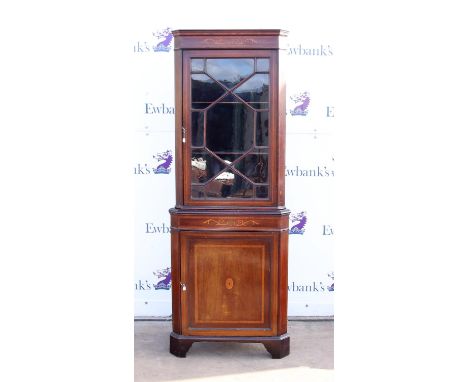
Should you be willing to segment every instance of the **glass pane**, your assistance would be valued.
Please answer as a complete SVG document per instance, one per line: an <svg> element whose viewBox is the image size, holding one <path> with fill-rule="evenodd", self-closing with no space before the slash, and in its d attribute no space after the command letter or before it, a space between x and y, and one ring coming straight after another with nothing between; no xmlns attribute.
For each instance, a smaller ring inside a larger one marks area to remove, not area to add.
<svg viewBox="0 0 468 382"><path fill-rule="evenodd" d="M242 155L241 153L237 154L230 154L232 153L227 154L224 152L215 152L225 163L229 165L231 164Z"/></svg>
<svg viewBox="0 0 468 382"><path fill-rule="evenodd" d="M256 112L256 146L268 146L268 137L269 133L268 129L269 117L269 113L268 111L265 111L261 112Z"/></svg>
<svg viewBox="0 0 468 382"><path fill-rule="evenodd" d="M204 59L192 59L191 62L191 71L194 72L203 72L204 70Z"/></svg>
<svg viewBox="0 0 468 382"><path fill-rule="evenodd" d="M225 164L221 162L205 151L203 150L192 150L191 167L191 180L192 184L197 184L204 183L210 179L215 175L225 168Z"/></svg>
<svg viewBox="0 0 468 382"><path fill-rule="evenodd" d="M192 185L192 192L191 194L193 199L204 199L205 197L204 186L202 186Z"/></svg>
<svg viewBox="0 0 468 382"><path fill-rule="evenodd" d="M237 169L255 183L268 183L268 154L264 153L256 153L254 154L248 154L235 165L236 170Z"/></svg>
<svg viewBox="0 0 468 382"><path fill-rule="evenodd" d="M234 90L234 93L241 97L243 99L248 102L265 102L265 106L269 101L269 74L256 74L251 78L249 79L243 84L238 88Z"/></svg>
<svg viewBox="0 0 468 382"><path fill-rule="evenodd" d="M192 74L191 78L192 88L192 103L203 102L210 102L214 101L220 97L225 91L222 87L205 74ZM193 104L192 107L195 108L203 108L208 105L201 105Z"/></svg>
<svg viewBox="0 0 468 382"><path fill-rule="evenodd" d="M249 102L248 104L252 107L258 110L259 109L260 109L264 110L269 108L269 103L267 102Z"/></svg>
<svg viewBox="0 0 468 382"><path fill-rule="evenodd" d="M219 103L207 110L206 131L206 144L209 149L215 152L221 151L232 152L244 152L253 146L253 139L254 111L242 103L231 103L221 104Z"/></svg>
<svg viewBox="0 0 468 382"><path fill-rule="evenodd" d="M226 171L211 181L205 186L206 194L207 198L253 198L253 185L249 182L240 176L234 173Z"/></svg>
<svg viewBox="0 0 468 382"><path fill-rule="evenodd" d="M264 199L268 198L268 186L257 186L256 189L256 198L260 198Z"/></svg>
<svg viewBox="0 0 468 382"><path fill-rule="evenodd" d="M191 127L192 131L192 146L203 146L204 144L203 140L204 120L204 113L202 112L192 112L192 123Z"/></svg>
<svg viewBox="0 0 468 382"><path fill-rule="evenodd" d="M257 62L256 71L259 72L268 72L269 70L269 59L267 58L257 58Z"/></svg>
<svg viewBox="0 0 468 382"><path fill-rule="evenodd" d="M235 96L232 93L228 93L220 102L221 103L234 102L238 103L242 101L239 98Z"/></svg>
<svg viewBox="0 0 468 382"><path fill-rule="evenodd" d="M254 59L238 58L232 58L226 59L206 59L206 72L229 88L231 88L254 72Z"/></svg>

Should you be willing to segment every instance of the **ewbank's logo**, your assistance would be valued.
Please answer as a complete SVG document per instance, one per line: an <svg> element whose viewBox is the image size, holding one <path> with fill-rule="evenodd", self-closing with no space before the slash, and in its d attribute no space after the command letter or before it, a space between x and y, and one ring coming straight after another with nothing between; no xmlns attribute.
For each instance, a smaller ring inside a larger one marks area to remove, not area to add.
<svg viewBox="0 0 468 382"><path fill-rule="evenodd" d="M292 281L288 286L288 291L291 292L301 292L299 293L308 292L314 293L317 292L321 293L334 292L334 282L330 285L326 285L329 283L323 279L319 280L299 281L300 282ZM334 280L334 272L332 272L327 275Z"/></svg>
<svg viewBox="0 0 468 382"><path fill-rule="evenodd" d="M170 167L173 161L173 157L171 149L166 151L155 155L152 157L158 161L158 162L162 162L155 168L153 170L155 174L168 174L172 171Z"/></svg>
<svg viewBox="0 0 468 382"><path fill-rule="evenodd" d="M173 161L173 157L172 150L166 150L168 151L161 152L153 155L153 159L155 159L156 163L149 164L147 163L142 164L138 163L134 170L134 174L137 175L163 174L170 174L171 170L171 166Z"/></svg>
<svg viewBox="0 0 468 382"><path fill-rule="evenodd" d="M329 276L333 282L331 285L327 286L328 291L333 292L334 290L334 272L332 272L328 274L328 278Z"/></svg>
<svg viewBox="0 0 468 382"><path fill-rule="evenodd" d="M288 55L309 56L332 56L334 53L332 48L331 45L325 45L321 44L319 49L318 45L314 48L306 47L303 47L300 43L299 45L293 46L289 46L288 51Z"/></svg>
<svg viewBox="0 0 468 382"><path fill-rule="evenodd" d="M169 27L165 29L156 31L152 33L154 39L150 42L146 41L138 41L134 46L134 53L159 52L168 52L172 49L171 45L173 40L173 36Z"/></svg>
<svg viewBox="0 0 468 382"><path fill-rule="evenodd" d="M297 213L290 216L291 223L296 223L290 228L289 233L292 234L304 234L305 230L305 226L307 222L306 212L302 210L302 212Z"/></svg>
<svg viewBox="0 0 468 382"><path fill-rule="evenodd" d="M310 96L308 92L304 92L291 96L290 99L296 104L294 108L295 109L291 109L290 112L292 116L306 116L308 112L308 108L310 103Z"/></svg>
<svg viewBox="0 0 468 382"><path fill-rule="evenodd" d="M156 282L152 281L144 280L139 280L135 284L135 290L141 291L142 290L168 290L172 287L171 269L169 266L168 268L160 269L153 273L154 276L156 276Z"/></svg>
<svg viewBox="0 0 468 382"><path fill-rule="evenodd" d="M171 45L173 38L170 28L167 28L161 31L153 32L153 36L159 41L153 48L154 52L169 52L171 48Z"/></svg>
<svg viewBox="0 0 468 382"><path fill-rule="evenodd" d="M157 290L161 289L165 290L169 290L170 289L172 284L171 273L171 268L169 267L152 273L159 279L157 283L157 284L154 285L154 289Z"/></svg>

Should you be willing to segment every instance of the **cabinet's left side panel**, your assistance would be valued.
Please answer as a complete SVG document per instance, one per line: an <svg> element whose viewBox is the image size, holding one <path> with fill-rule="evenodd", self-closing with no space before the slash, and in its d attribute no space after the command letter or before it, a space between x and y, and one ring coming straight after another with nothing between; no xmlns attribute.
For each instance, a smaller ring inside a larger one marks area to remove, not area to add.
<svg viewBox="0 0 468 382"><path fill-rule="evenodd" d="M171 256L172 278L172 326L175 333L181 334L181 317L180 274L181 265L180 262L180 235L179 230L175 229L172 226L171 231Z"/></svg>

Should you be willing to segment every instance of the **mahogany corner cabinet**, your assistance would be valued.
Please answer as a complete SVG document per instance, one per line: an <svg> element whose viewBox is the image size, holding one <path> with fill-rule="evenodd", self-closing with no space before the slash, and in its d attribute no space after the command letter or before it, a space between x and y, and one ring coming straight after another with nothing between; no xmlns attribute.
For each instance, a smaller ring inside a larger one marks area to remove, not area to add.
<svg viewBox="0 0 468 382"><path fill-rule="evenodd" d="M289 211L285 207L285 80L280 63L285 51L284 42L287 32L280 30L175 30L175 111L176 129L175 138L176 207L171 209L171 242L173 331L170 336L170 353L183 358L193 343L205 341L262 343L274 359L289 355L290 340L287 330L287 287Z"/></svg>

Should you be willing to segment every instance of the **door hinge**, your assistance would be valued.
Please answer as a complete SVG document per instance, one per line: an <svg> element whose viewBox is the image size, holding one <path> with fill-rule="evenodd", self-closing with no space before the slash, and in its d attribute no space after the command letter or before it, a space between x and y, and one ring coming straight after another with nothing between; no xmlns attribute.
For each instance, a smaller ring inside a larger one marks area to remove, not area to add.
<svg viewBox="0 0 468 382"><path fill-rule="evenodd" d="M185 127L182 127L182 143L185 143L186 142L186 138L185 138L186 136L186 132Z"/></svg>

